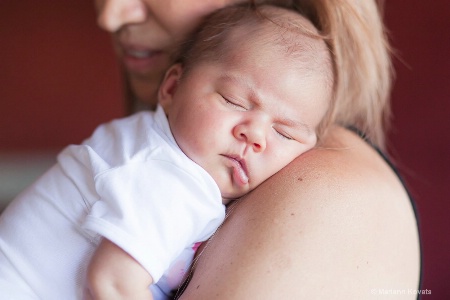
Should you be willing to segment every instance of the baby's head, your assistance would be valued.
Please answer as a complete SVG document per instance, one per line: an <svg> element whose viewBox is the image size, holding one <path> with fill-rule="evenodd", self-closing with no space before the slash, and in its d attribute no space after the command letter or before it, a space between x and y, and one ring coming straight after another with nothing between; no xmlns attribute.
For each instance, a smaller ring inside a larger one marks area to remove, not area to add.
<svg viewBox="0 0 450 300"><path fill-rule="evenodd" d="M273 6L261 6L257 10L239 6L223 9L209 17L182 54L182 61L169 69L160 88L159 100L167 115L172 132L178 144L184 153L208 172L219 186L225 203L246 194L300 155L316 145L321 125L332 97L333 83L332 65L328 49L312 24L296 12Z"/></svg>

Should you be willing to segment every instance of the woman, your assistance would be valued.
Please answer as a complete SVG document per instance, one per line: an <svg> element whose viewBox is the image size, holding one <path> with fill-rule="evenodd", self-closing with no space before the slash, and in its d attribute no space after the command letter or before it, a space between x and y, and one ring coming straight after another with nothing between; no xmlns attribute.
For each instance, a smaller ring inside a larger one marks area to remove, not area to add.
<svg viewBox="0 0 450 300"><path fill-rule="evenodd" d="M354 127L365 132L366 136L379 148L384 149L384 126L388 108L387 102L390 85L390 63L382 24L374 1L355 1L299 0L294 3L296 9L308 17L323 34L329 37L328 43L335 63L335 104L329 112L332 125L319 148L311 151L299 158L229 209L229 217L211 240L201 250L190 281L180 298L185 299L328 299L364 299L396 292L407 298L415 298L414 290L418 290L420 273L420 250L417 226L412 205L405 189L391 167L373 147L349 128ZM203 16L221 7L243 1L197 0L174 1L138 0L96 0L100 26L113 34L117 51L124 68L134 102L153 108L156 101L155 94L160 80L178 43L199 24Z"/></svg>

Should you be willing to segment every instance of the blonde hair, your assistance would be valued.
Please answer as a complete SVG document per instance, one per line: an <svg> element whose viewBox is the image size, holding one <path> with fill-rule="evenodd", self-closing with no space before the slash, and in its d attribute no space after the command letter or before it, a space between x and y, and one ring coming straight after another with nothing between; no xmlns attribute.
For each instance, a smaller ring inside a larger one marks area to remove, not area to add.
<svg viewBox="0 0 450 300"><path fill-rule="evenodd" d="M346 127L354 127L363 132L370 141L381 149L385 149L385 133L388 127L390 114L389 100L392 77L392 70L390 56L390 51L381 17L381 4L371 0L252 0L250 6L256 7L265 3L295 11L307 18L318 30L318 34L303 28L306 34L324 39L330 52L333 68L333 97L326 115L317 130L318 134L325 134L330 124L336 124ZM236 9L232 14L213 13L200 28L194 37L186 43L182 49L181 59L185 65L186 70L199 59L208 58L218 59L224 51L224 40L229 29L240 22L249 11ZM256 18L250 18L245 22L257 22Z"/></svg>
<svg viewBox="0 0 450 300"><path fill-rule="evenodd" d="M289 7L297 11L310 20L324 37L331 53L334 67L334 100L331 105L323 126L330 124L337 124L347 127L355 127L364 133L371 142L381 148L385 150L385 133L389 127L390 115L390 93L393 74L390 53L390 49L381 16L383 5L383 1L369 0L275 0L271 1L254 1Z"/></svg>

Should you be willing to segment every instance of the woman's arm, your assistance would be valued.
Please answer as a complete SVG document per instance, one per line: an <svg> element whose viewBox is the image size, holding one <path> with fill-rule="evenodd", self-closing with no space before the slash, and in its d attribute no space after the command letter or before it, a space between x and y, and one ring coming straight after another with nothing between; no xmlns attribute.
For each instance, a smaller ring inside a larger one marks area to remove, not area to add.
<svg viewBox="0 0 450 300"><path fill-rule="evenodd" d="M153 281L151 276L142 266L123 250L107 239L103 239L96 251L90 263L88 270L88 292L87 299L103 299L107 300L120 299L153 299L152 295L149 288Z"/></svg>
<svg viewBox="0 0 450 300"><path fill-rule="evenodd" d="M329 149L315 149L303 155L255 190L240 202L206 248L200 258L192 279L181 299L362 299L379 297L384 290L392 289L401 290L418 289L420 259L417 228L411 204L399 180L378 154L360 138L345 129L336 128L325 144ZM416 298L410 294L404 294L405 298Z"/></svg>

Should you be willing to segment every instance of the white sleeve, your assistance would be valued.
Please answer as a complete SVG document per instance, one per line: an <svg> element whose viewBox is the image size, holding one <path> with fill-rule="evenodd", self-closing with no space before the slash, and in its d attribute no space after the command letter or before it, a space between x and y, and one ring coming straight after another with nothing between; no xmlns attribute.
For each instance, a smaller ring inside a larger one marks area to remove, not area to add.
<svg viewBox="0 0 450 300"><path fill-rule="evenodd" d="M193 176L171 162L159 160L130 162L122 166L98 174L95 179L95 186L100 199L94 203L85 222L85 228L99 234L113 242L137 260L153 277L154 282L158 281L165 271L186 246L207 239L224 220L224 207L221 201L220 192L216 186L205 185L204 178Z"/></svg>

